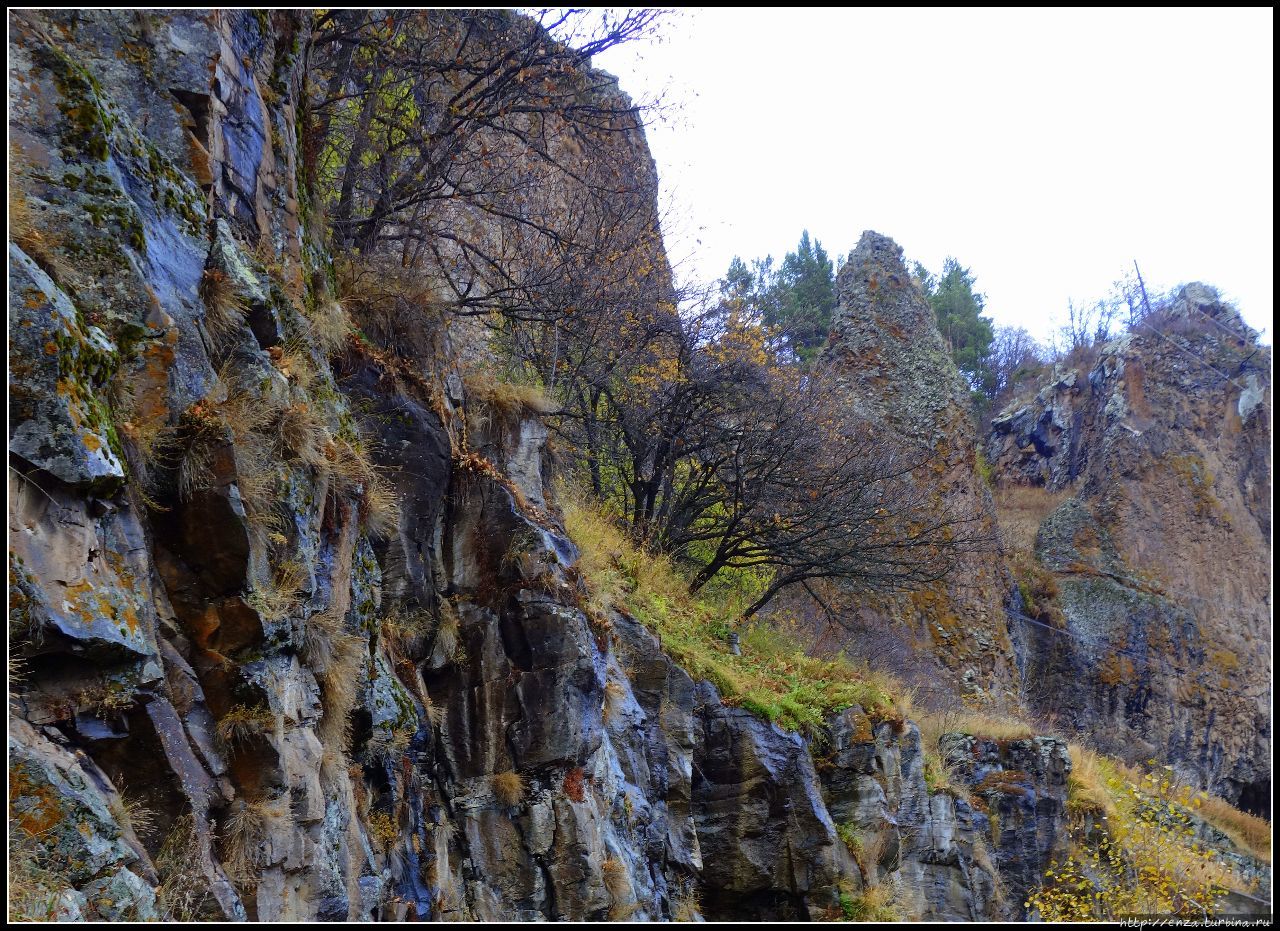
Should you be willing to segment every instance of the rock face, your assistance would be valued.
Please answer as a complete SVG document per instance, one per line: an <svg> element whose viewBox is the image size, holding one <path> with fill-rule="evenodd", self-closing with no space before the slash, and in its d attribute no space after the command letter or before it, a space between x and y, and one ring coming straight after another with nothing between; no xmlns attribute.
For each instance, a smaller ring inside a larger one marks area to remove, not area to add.
<svg viewBox="0 0 1280 931"><path fill-rule="evenodd" d="M896 731L890 723L875 727L872 741L860 740L859 709L852 709L833 723L830 750L818 763L832 816L844 827L862 880L870 885L892 883L905 913L933 920L962 921L1023 917L1022 898L1066 842L1065 804L1070 761L1065 743L1047 738L998 742L958 734L949 736L945 751L969 797L950 790L930 791L925 779L921 738L914 724Z"/></svg>
<svg viewBox="0 0 1280 931"><path fill-rule="evenodd" d="M867 626L879 632L894 631L907 647L892 654L933 658L932 668L910 670L915 681L935 680L933 700L951 702L957 694L1000 704L1011 701L1018 688L1004 608L1010 582L994 540L995 520L989 491L980 477L967 390L938 331L931 307L903 264L901 248L889 238L867 230L837 277L839 303L825 361L837 367L851 404L871 420L932 456L913 478L929 490L939 511L949 508L961 533L990 540L961 558L952 579L870 609L874 617Z"/></svg>
<svg viewBox="0 0 1280 931"><path fill-rule="evenodd" d="M1091 365L1055 371L1033 398L1018 399L994 419L986 454L1003 482L1039 485L1071 495L1042 523L1036 543L1036 558L1054 576L1064 628L1060 633L1027 624L1021 658L1043 712L1056 714L1090 735L1101 749L1134 762L1154 758L1173 764L1183 775L1257 812L1269 812L1270 784L1270 567L1270 351L1213 289L1195 283L1182 289L1167 309L1149 318L1125 337L1103 345Z"/></svg>
<svg viewBox="0 0 1280 931"><path fill-rule="evenodd" d="M293 11L23 11L10 20L17 217L11 246L10 623L10 842L20 853L22 910L33 917L134 920L774 919L848 917L891 890L898 914L929 919L1020 918L1023 893L1061 843L1067 755L1058 742L955 738L950 749L960 790L928 785L915 724L869 726L861 708L844 711L817 744L723 703L710 684L694 681L633 618L589 615L546 469L546 428L535 415L476 418L446 337L444 370L322 334L333 307L323 241L299 174L297 115L309 21ZM848 369L850 387L872 415L945 450L941 471L925 479L981 517L989 506L973 479L973 449L956 438L964 391L948 368L909 388L942 353L893 245L869 234L843 281L842 353L880 351L875 370ZM981 594L932 593L957 619L928 636L955 690L999 693L1014 682L992 572L975 567ZM653 171L640 133L623 147ZM1243 438L1259 403L1239 401Z"/></svg>

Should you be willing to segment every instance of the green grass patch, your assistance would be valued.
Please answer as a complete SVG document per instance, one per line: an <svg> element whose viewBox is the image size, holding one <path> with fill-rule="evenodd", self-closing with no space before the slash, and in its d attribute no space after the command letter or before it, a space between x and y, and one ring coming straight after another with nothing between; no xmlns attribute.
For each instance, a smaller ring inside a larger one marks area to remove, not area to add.
<svg viewBox="0 0 1280 931"><path fill-rule="evenodd" d="M669 560L638 547L608 514L576 493L563 488L560 495L568 533L581 551L578 567L587 585L592 609L605 616L611 608L630 614L658 636L665 651L694 677L714 683L726 704L737 705L786 729L810 732L823 725L826 716L854 705L861 706L873 720L902 720L894 697L902 692L896 680L840 655L830 659L810 658L793 638L765 620L742 626L737 621L758 579L717 580L697 595L690 594L687 580ZM730 653L727 638L731 630L740 633L741 656Z"/></svg>

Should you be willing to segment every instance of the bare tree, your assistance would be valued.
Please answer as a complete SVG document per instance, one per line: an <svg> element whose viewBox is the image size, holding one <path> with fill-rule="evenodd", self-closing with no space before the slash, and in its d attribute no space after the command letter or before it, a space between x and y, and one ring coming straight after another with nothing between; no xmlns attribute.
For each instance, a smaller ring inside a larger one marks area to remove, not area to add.
<svg viewBox="0 0 1280 931"><path fill-rule="evenodd" d="M832 372L796 369L769 349L767 331L738 317L729 302L696 314L667 316L664 326L622 341L624 346L640 345L639 336L649 336L642 351L615 354L607 369L581 369L566 415L572 434L579 428L594 489L626 517L637 537L687 563L695 591L725 569L756 568L769 573L770 581L745 616L756 613L785 589L824 579L838 579L850 590L881 593L911 589L946 576L960 554L983 543L976 529L933 501L928 485L915 480L933 460L933 450L910 445L851 413Z"/></svg>
<svg viewBox="0 0 1280 931"><path fill-rule="evenodd" d="M659 11L643 10L602 16L593 30L583 31L579 12L545 13L537 20L505 10L338 10L319 16L310 48L311 83L315 93L308 112L320 139L315 154L317 183L328 193L329 219L339 244L369 252L389 243L403 244L409 252L432 245L444 231L429 223L440 204L463 201L478 213L563 240L567 231L544 227L545 216L527 216L528 194L550 178L571 179L625 193L632 180L622 175L589 179L580 172L587 153L637 129L642 113L606 76L589 68L591 55L650 33ZM483 262L485 249L466 241L462 258Z"/></svg>
<svg viewBox="0 0 1280 931"><path fill-rule="evenodd" d="M995 378L995 398L1002 398L1019 380L1019 373L1033 373L1047 362L1048 353L1025 328L996 325L990 355L990 365Z"/></svg>

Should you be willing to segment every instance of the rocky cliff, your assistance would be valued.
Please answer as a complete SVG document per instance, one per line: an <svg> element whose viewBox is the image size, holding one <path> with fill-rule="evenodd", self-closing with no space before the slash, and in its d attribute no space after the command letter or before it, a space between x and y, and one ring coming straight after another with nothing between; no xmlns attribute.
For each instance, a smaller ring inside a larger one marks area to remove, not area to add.
<svg viewBox="0 0 1280 931"><path fill-rule="evenodd" d="M1061 814L1066 760L1060 745L1029 746L1016 765L1041 805L1016 802L1015 827L992 838L984 813L926 787L915 727L854 729L852 711L834 725L831 753L815 758L806 740L729 706L664 656L656 639L624 614L594 620L584 612L573 547L558 520L542 470L544 431L534 413L480 418L456 371L429 369L331 334L333 291L299 166L297 115L307 25L299 14L205 13L25 13L12 20L15 235L11 245L10 628L13 641L10 753L12 843L28 855L22 872L26 914L113 919L163 917L287 920L386 918L818 917L856 909L869 888L890 882L909 913L962 918L1005 914L993 863L1007 859L1041 868ZM981 757L987 769L1004 766L1016 747Z"/></svg>
<svg viewBox="0 0 1280 931"><path fill-rule="evenodd" d="M37 918L263 920L1021 918L1026 894L1066 845L1071 758L1062 739L951 734L930 747L906 717L847 706L804 735L773 725L680 668L654 633L624 610L597 611L556 502L546 427L534 405L496 403L463 376L486 356L474 330L399 330L388 286L349 295L367 329L356 334L339 301L336 262L299 148L310 18L295 11L40 11L11 17L10 472L10 914ZM942 471L919 478L980 522L992 515L960 424L961 390L930 326L891 241L869 234L842 282L845 310L835 349L869 415L948 451ZM1015 587L1000 562L974 561L974 590L940 589L911 602L908 626L928 642L951 691L1010 698L1018 681L1001 605ZM609 149L607 170L653 171L641 132ZM1239 443L1255 428L1239 402ZM944 756L951 778L939 779L933 752ZM1260 778L1233 761L1235 779ZM649 274L670 274L648 253Z"/></svg>
<svg viewBox="0 0 1280 931"><path fill-rule="evenodd" d="M909 658L902 671L926 686L934 702L949 703L962 695L983 704L1013 705L1018 691L1018 672L1013 663L1005 609L1011 582L999 553L991 495L979 471L967 389L949 355L927 300L904 266L901 247L882 234L866 231L837 278L838 305L825 361L836 366L851 401L881 429L905 439L927 454L928 462L914 472L913 479L929 491L934 508L954 520L954 533L971 540L947 579L863 610L871 617L860 625L898 637L905 647L889 654Z"/></svg>
<svg viewBox="0 0 1280 931"><path fill-rule="evenodd" d="M1048 596L1039 607L1049 624L1024 623L1019 655L1040 713L1059 715L1103 749L1131 761L1159 758L1200 784L1259 813L1269 814L1270 780L1270 350L1212 288L1193 283L1180 290L1169 305L1074 367L1058 367L1032 395L1017 399L995 417L985 449L1000 482L1036 487L1060 504L1045 517L1036 537L1035 556Z"/></svg>

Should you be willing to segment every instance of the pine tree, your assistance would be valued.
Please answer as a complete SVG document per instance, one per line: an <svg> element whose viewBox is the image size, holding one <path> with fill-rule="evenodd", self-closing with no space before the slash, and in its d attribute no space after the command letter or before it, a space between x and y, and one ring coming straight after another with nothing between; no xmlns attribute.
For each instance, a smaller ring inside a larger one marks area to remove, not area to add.
<svg viewBox="0 0 1280 931"><path fill-rule="evenodd" d="M806 362L818 353L827 339L836 305L833 263L820 243L804 230L796 251L787 254L774 282L777 298L764 322L779 328L784 334L788 345L798 358Z"/></svg>
<svg viewBox="0 0 1280 931"><path fill-rule="evenodd" d="M973 390L988 398L995 393L997 379L991 367L990 353L995 334L991 321L982 315L986 296L974 291L975 280L969 269L962 267L954 257L947 257L940 276L936 280L917 262L915 271L934 310L940 332L947 341L954 361Z"/></svg>

